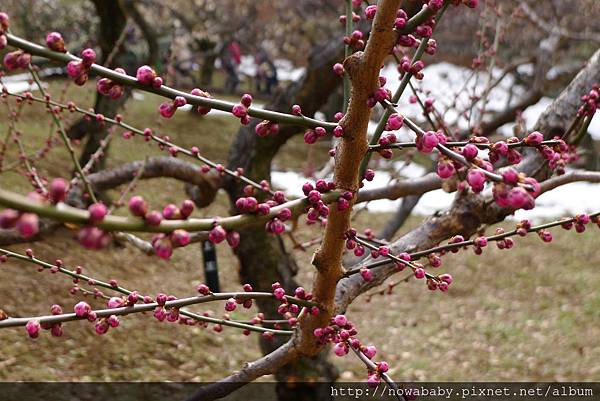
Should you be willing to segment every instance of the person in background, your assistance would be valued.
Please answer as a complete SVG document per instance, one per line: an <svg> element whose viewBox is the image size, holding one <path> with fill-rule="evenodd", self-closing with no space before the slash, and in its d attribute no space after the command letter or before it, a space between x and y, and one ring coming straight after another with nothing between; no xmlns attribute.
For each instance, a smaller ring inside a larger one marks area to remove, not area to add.
<svg viewBox="0 0 600 401"><path fill-rule="evenodd" d="M241 48L238 42L234 39L227 44L221 57L221 63L226 74L225 90L230 93L235 93L239 84L238 69L241 62Z"/></svg>
<svg viewBox="0 0 600 401"><path fill-rule="evenodd" d="M256 78L256 86L259 93L270 95L272 92L272 88L278 84L277 71L274 64L268 55L265 49L261 47L255 57L255 63L257 67Z"/></svg>

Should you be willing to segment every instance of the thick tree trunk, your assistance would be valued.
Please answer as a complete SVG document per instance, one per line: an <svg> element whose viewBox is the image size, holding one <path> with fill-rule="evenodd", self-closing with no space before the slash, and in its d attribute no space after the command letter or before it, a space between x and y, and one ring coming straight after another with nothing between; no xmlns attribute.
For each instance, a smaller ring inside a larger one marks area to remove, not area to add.
<svg viewBox="0 0 600 401"><path fill-rule="evenodd" d="M241 244L235 249L240 265L240 278L243 283L250 283L257 291L269 291L272 283L278 281L290 292L298 285L294 279L297 268L294 259L286 250L282 239L268 234L263 230L241 230ZM289 111L293 104L302 104L304 115L311 116L324 105L330 95L341 83L341 79L331 73L331 66L343 58L343 48L335 43L328 46L317 48L313 51L307 73L302 81L291 85L284 91L276 95L267 107L272 110ZM330 386L338 376L336 368L327 359L327 353L322 353L316 357L308 359L303 358L279 370L276 376L278 380L277 393L280 400L330 400ZM243 167L247 175L256 179L270 179L272 159L288 139L302 131L300 127L282 126L278 135L265 138L258 138L254 131L257 121L253 121L250 125L242 127L238 133L229 156L229 168ZM243 185L233 180L229 180L224 184L232 203L242 194ZM268 318L279 318L270 301L259 301L258 305ZM283 344L277 341L267 342L261 340L261 347L265 355Z"/></svg>
<svg viewBox="0 0 600 401"><path fill-rule="evenodd" d="M117 43L126 25L127 18L118 0L93 0L98 15L100 19L98 43L102 52L99 58L99 63L103 64ZM79 160L81 165L85 165L89 160L91 156L99 147L101 142L107 135L107 128L93 120L89 121L83 118L73 124L68 130L68 134L71 139L82 139L88 137ZM97 93L94 108L96 112L112 118L127 100L131 92L128 88L119 100L113 100ZM124 65L122 58L123 52L121 47L116 52L112 60L111 66L119 66ZM104 168L104 158L94 165L93 172ZM128 73L132 73L133 66L125 67Z"/></svg>

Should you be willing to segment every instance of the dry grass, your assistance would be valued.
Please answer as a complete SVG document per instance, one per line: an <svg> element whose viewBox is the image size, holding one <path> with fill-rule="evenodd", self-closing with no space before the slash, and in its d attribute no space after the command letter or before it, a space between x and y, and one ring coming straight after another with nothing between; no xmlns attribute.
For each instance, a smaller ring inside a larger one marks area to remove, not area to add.
<svg viewBox="0 0 600 401"><path fill-rule="evenodd" d="M574 380L594 380L600 376L600 255L597 251L597 229L591 227L584 235L555 229L555 243L546 246L534 236L517 240L515 249L506 252L490 248L481 258L465 252L445 257L440 271L452 272L456 280L448 293L430 293L422 283L413 280L399 285L392 295L376 296L368 304L362 297L349 309L349 316L359 327L361 339L379 346L380 357L391 362L393 378L408 380ZM205 329L156 322L149 314L123 318L121 326L105 336L94 335L92 325L84 323L65 323L65 335L58 340L45 333L37 340L28 340L22 328L0 330L0 380L119 380L148 381L157 380L208 381L217 379L260 355L255 336L247 338L234 329L225 329L220 335ZM88 274L103 279L117 278L123 286L153 295L160 291L183 296L193 294L195 285L202 280L200 246L196 245L176 251L170 263L142 255L134 249L113 247L104 252L87 251L76 244L73 232L64 228L43 242L10 247L16 251L31 247L39 257L50 261L61 257L68 266L82 264ZM14 317L48 313L51 304L58 303L68 309L78 301L67 293L71 285L66 277L35 272L35 267L12 261L1 266L0 307ZM202 119L180 114L160 127L179 143L198 146L216 160L225 161L227 149L236 125L231 119ZM162 179L140 183L140 191L149 196L154 206L183 199L181 184ZM158 154L154 146L116 139L112 144L110 165L140 158L142 154ZM222 245L217 251L224 290L238 289L236 260L228 248ZM29 142L39 141L48 131L45 118L39 118L40 109L28 109L25 121L20 126ZM70 165L65 153L58 149L37 167L50 177L70 171ZM301 168L308 157L304 146L293 141L288 147L287 158L277 160L280 166ZM155 110L157 99L148 96L147 102L131 101L126 113L132 121L141 121ZM342 359L335 358L345 380L364 379L364 368L350 356ZM293 251L300 265L299 281L308 287L311 281L310 252ZM390 216L383 214L361 214L356 223L357 228L378 227ZM17 174L0 175L0 184L22 192L28 189ZM225 196L220 194L219 202L196 214L208 216L227 213ZM317 236L316 229L300 225L298 235L302 240ZM71 95L86 105L92 100L74 91ZM0 114L0 132L6 131L5 114ZM412 218L404 230L419 224L419 218ZM101 306L101 302L92 300L93 306ZM62 84L55 81L51 90Z"/></svg>

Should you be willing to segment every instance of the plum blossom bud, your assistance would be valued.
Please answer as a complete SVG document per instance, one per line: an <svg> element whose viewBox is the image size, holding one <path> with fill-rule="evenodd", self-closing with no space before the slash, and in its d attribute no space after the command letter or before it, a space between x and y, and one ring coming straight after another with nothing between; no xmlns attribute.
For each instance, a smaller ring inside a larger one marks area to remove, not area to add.
<svg viewBox="0 0 600 401"><path fill-rule="evenodd" d="M19 218L20 214L19 212L13 209L5 209L1 211L0 212L0 228L5 229L9 229L15 226Z"/></svg>
<svg viewBox="0 0 600 401"><path fill-rule="evenodd" d="M215 244L217 244L221 242L226 239L226 232L224 228L219 225L216 225L209 233L208 237L211 242Z"/></svg>
<svg viewBox="0 0 600 401"><path fill-rule="evenodd" d="M67 73L70 77L74 79L81 75L84 72L83 67L81 62L77 61L70 61L67 65Z"/></svg>
<svg viewBox="0 0 600 401"><path fill-rule="evenodd" d="M463 156L468 160L472 160L476 158L478 154L478 149L476 145L472 144L468 144L463 148L462 152Z"/></svg>
<svg viewBox="0 0 600 401"><path fill-rule="evenodd" d="M156 211L151 211L144 216L147 224L153 226L159 226L162 220L162 215L160 212Z"/></svg>
<svg viewBox="0 0 600 401"><path fill-rule="evenodd" d="M16 223L16 228L19 233L25 238L29 238L38 233L39 229L39 219L37 215L32 213L22 213Z"/></svg>
<svg viewBox="0 0 600 401"><path fill-rule="evenodd" d="M365 15L368 20L372 20L376 17L375 16L377 10L377 6L375 5L370 5L365 8Z"/></svg>
<svg viewBox="0 0 600 401"><path fill-rule="evenodd" d="M30 338L34 338L34 339L38 337L40 332L41 326L38 320L29 320L25 326L25 328Z"/></svg>
<svg viewBox="0 0 600 401"><path fill-rule="evenodd" d="M172 232L171 237L171 241L173 246L176 247L181 247L185 246L189 244L191 240L190 235L186 230L181 229L177 229Z"/></svg>
<svg viewBox="0 0 600 401"><path fill-rule="evenodd" d="M169 238L162 234L158 234L153 238L152 243L155 254L159 257L163 259L168 259L171 257L173 250L173 245Z"/></svg>
<svg viewBox="0 0 600 401"><path fill-rule="evenodd" d="M367 358L371 359L375 356L377 352L377 348L374 346L370 345L365 347L361 350L366 357L367 355Z"/></svg>
<svg viewBox="0 0 600 401"><path fill-rule="evenodd" d="M340 63L335 63L333 67L333 72L337 75L341 76L345 73L343 65Z"/></svg>
<svg viewBox="0 0 600 401"><path fill-rule="evenodd" d="M7 13L4 12L0 12L0 32L3 33L7 31L9 27L10 23L10 19Z"/></svg>
<svg viewBox="0 0 600 401"><path fill-rule="evenodd" d="M334 344L333 350L336 355L341 357L347 354L349 349L348 348L345 343L341 342Z"/></svg>
<svg viewBox="0 0 600 401"><path fill-rule="evenodd" d="M50 32L46 37L46 43L48 47L49 48L54 51L61 52L66 52L64 44L64 41L60 33L56 32Z"/></svg>
<svg viewBox="0 0 600 401"><path fill-rule="evenodd" d="M114 328L118 327L120 322L119 321L118 317L115 315L110 315L107 319L107 323L108 323L110 327Z"/></svg>
<svg viewBox="0 0 600 401"><path fill-rule="evenodd" d="M371 270L367 268L361 268L360 271L361 277L367 282L371 281L373 277L373 274Z"/></svg>
<svg viewBox="0 0 600 401"><path fill-rule="evenodd" d="M130 198L128 205L129 210L134 216L143 217L146 215L148 209L148 205L146 201L140 196L137 195Z"/></svg>
<svg viewBox="0 0 600 401"><path fill-rule="evenodd" d="M147 85L152 85L153 83L154 78L157 76L155 71L150 67L146 65L139 67L136 73L136 77L138 81L142 84Z"/></svg>
<svg viewBox="0 0 600 401"><path fill-rule="evenodd" d="M165 219L172 220L179 219L181 216L179 208L177 208L177 206L173 204L167 204L163 209L163 210L162 214Z"/></svg>
<svg viewBox="0 0 600 401"><path fill-rule="evenodd" d="M111 297L107 302L107 307L111 309L116 308L122 307L124 303L123 299L119 297Z"/></svg>
<svg viewBox="0 0 600 401"><path fill-rule="evenodd" d="M239 245L240 241L240 236L238 232L234 231L229 231L226 236L226 240L228 244L231 248L235 248Z"/></svg>
<svg viewBox="0 0 600 401"><path fill-rule="evenodd" d="M542 134L537 131L535 131L531 133L524 139L524 141L527 145L534 146L539 146L542 142L544 138Z"/></svg>
<svg viewBox="0 0 600 401"><path fill-rule="evenodd" d="M106 320L102 320L95 324L95 330L96 334L101 335L106 334L108 331L110 326Z"/></svg>
<svg viewBox="0 0 600 401"><path fill-rule="evenodd" d="M173 104L166 102L160 104L159 109L159 114L164 118L172 118L176 111L176 106L175 108Z"/></svg>
<svg viewBox="0 0 600 401"><path fill-rule="evenodd" d="M455 168L452 162L448 160L444 160L442 159L438 161L437 168L437 174L438 174L440 178L445 179L451 177L455 172Z"/></svg>
<svg viewBox="0 0 600 401"><path fill-rule="evenodd" d="M89 48L85 48L87 49L82 50L81 55L83 65L87 68L89 68L96 60L96 53L93 49Z"/></svg>
<svg viewBox="0 0 600 401"><path fill-rule="evenodd" d="M194 209L194 202L188 199L183 201L180 209L180 213L182 218L186 218L190 216L192 213Z"/></svg>
<svg viewBox="0 0 600 401"><path fill-rule="evenodd" d="M419 150L424 153L429 153L438 145L439 141L437 134L433 131L429 131L422 135L417 137L416 145Z"/></svg>
<svg viewBox="0 0 600 401"><path fill-rule="evenodd" d="M347 322L348 324L347 318L343 315L336 315L333 319L334 324L341 327L346 326Z"/></svg>
<svg viewBox="0 0 600 401"><path fill-rule="evenodd" d="M91 309L90 305L83 301L81 301L74 306L74 311L77 317L86 317L91 310Z"/></svg>
<svg viewBox="0 0 600 401"><path fill-rule="evenodd" d="M237 305L235 298L230 298L226 301L225 306L225 310L229 312L233 311L236 309Z"/></svg>
<svg viewBox="0 0 600 401"><path fill-rule="evenodd" d="M481 169L470 169L467 175L467 181L475 193L478 193L482 191L486 180L485 175Z"/></svg>
<svg viewBox="0 0 600 401"><path fill-rule="evenodd" d="M202 295L207 295L211 292L208 286L207 285L202 283L197 286L197 291Z"/></svg>
<svg viewBox="0 0 600 401"><path fill-rule="evenodd" d="M89 221L93 224L99 223L102 222L108 211L105 205L101 203L95 203L91 205L90 205L88 209L89 213Z"/></svg>

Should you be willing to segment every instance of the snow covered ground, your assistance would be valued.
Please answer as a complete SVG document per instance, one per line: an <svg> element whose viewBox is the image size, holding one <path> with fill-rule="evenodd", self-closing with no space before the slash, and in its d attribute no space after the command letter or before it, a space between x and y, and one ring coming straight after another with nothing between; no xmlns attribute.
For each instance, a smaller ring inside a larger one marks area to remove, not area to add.
<svg viewBox="0 0 600 401"><path fill-rule="evenodd" d="M471 70L448 63L438 63L424 68L425 79L415 84L436 100L436 107L443 109L457 98L457 105L468 105L470 94L482 94L490 77L485 72L477 78L471 76ZM542 195L536 201L536 208L529 211L518 211L513 218L517 219L529 218L536 220L559 217L576 213L597 211L600 206L600 185L580 182L565 185ZM509 97L509 91L512 86L514 101L518 101L523 89L515 86L512 78L508 75L488 95L487 110L500 110L506 107ZM415 208L415 213L422 215L429 215L436 211L447 209L455 196L440 190L426 193ZM272 177L274 185L287 191L292 195L301 196L301 185L308 179L293 172L275 172ZM545 96L536 104L525 110L523 117L528 129L532 128L540 115L553 100ZM406 90L399 103L401 111L414 119L422 114L420 105L408 103L412 91ZM379 200L368 203L369 210L376 212L390 212L395 210L401 201ZM382 74L387 80L387 87L394 88L399 85L399 75L395 66L390 64L382 69ZM366 183L365 189L386 186L390 180L390 175L385 172L377 172L374 181ZM426 173L425 169L417 165L410 165L402 171L406 177L417 177ZM600 112L593 119L589 129L593 138L600 141ZM446 118L450 121L456 120L459 126L466 129L469 125L466 120L458 117L457 112L448 112ZM397 133L401 140L414 138L413 134L403 129ZM507 124L499 130L505 135L512 136L512 124ZM500 70L493 70L492 81L499 77ZM377 123L372 121L369 126L369 133L374 131ZM467 90L460 92L466 86Z"/></svg>

